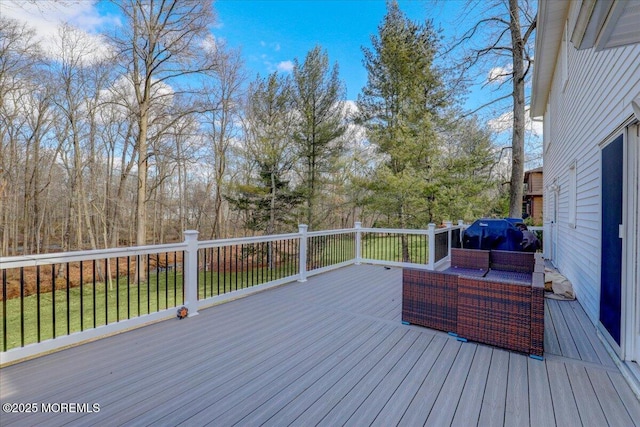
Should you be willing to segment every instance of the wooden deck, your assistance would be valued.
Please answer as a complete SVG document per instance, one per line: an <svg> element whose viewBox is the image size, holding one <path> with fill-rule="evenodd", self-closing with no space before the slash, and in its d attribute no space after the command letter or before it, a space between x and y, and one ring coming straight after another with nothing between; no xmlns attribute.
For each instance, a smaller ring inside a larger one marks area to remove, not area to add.
<svg viewBox="0 0 640 427"><path fill-rule="evenodd" d="M255 426L368 425L553 426L632 426L640 423L640 403L598 340L594 330L577 302L548 301L544 362L523 355L473 343L461 343L446 334L401 323L401 270L364 265L348 267L211 308L190 319L162 322L12 366L0 370L0 402L48 404L76 403L99 404L99 412L73 413L0 414L1 426L47 425L122 425Z"/></svg>

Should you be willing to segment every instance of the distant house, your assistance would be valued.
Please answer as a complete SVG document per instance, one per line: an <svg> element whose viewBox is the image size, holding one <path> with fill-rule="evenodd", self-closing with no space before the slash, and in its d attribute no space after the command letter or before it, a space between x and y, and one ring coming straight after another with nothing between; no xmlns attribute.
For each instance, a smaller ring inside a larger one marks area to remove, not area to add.
<svg viewBox="0 0 640 427"><path fill-rule="evenodd" d="M523 211L532 221L533 225L540 226L543 224L543 167L525 171L524 182Z"/></svg>
<svg viewBox="0 0 640 427"><path fill-rule="evenodd" d="M580 302L610 348L619 358L630 381L640 391L640 261L640 190L640 1L611 0L607 1L583 0L573 1L540 0L539 5L531 109L531 116L544 118L544 197L546 204L544 211L545 254L560 271L570 279Z"/></svg>

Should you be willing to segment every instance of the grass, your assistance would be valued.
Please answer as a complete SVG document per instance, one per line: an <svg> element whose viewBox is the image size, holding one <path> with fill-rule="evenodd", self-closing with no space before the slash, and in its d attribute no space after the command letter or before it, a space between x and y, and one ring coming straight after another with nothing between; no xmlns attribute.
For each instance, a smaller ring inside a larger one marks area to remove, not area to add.
<svg viewBox="0 0 640 427"><path fill-rule="evenodd" d="M138 286L130 282L127 287L127 277L121 277L117 280L113 280L111 286L107 286L103 283L90 284L49 292L44 292L39 295L32 295L22 298L13 298L2 302L2 312L3 332L1 343L3 351L13 348L88 329L158 311L182 304L183 297L181 272L167 278L164 274L150 274L147 282Z"/></svg>
<svg viewBox="0 0 640 427"><path fill-rule="evenodd" d="M363 240L362 257L364 258L387 261L403 262L402 251L402 241L400 235L383 235L367 234ZM428 261L428 237L421 235L409 235L407 239L410 262L426 264Z"/></svg>

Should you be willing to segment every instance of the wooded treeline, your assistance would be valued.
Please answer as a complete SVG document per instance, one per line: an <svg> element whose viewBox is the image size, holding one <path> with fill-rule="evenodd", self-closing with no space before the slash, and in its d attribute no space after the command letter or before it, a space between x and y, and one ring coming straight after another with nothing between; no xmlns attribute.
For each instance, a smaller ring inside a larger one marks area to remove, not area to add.
<svg viewBox="0 0 640 427"><path fill-rule="evenodd" d="M320 46L313 47L304 58L295 59L293 73L248 77L239 53L214 38L209 31L215 18L210 2L187 0L145 3L133 0L118 2L124 24L97 42L70 26L62 27L56 52L44 52L32 28L0 16L0 188L1 256L182 241L182 230L198 229L204 239L295 231L300 222L314 230L352 226L355 220L367 225L424 228L428 223L505 213L508 189L500 187L507 175L488 132L473 118L459 119L456 100L461 95L435 60L441 39L431 23L412 23L392 1L370 49L364 49L368 81L356 103L346 101L338 64L330 64L328 53Z"/></svg>

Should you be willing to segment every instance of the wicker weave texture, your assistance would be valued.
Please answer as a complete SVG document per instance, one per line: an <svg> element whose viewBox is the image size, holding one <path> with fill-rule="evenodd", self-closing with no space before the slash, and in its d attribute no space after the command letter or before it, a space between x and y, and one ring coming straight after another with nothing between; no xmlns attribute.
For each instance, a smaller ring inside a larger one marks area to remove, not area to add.
<svg viewBox="0 0 640 427"><path fill-rule="evenodd" d="M532 281L532 273L526 272L509 271L499 270L490 270L484 277L490 280L498 282L509 283L517 283L525 285L531 285Z"/></svg>
<svg viewBox="0 0 640 427"><path fill-rule="evenodd" d="M455 332L456 328L457 314L458 276L440 272L410 269L404 268L403 273L403 288L402 321L448 332Z"/></svg>
<svg viewBox="0 0 640 427"><path fill-rule="evenodd" d="M534 272L532 280L531 314L531 348L530 353L534 355L542 357L544 350L544 272Z"/></svg>
<svg viewBox="0 0 640 427"><path fill-rule="evenodd" d="M451 267L455 267L469 269L488 270L490 263L490 251L482 250L451 248Z"/></svg>
<svg viewBox="0 0 640 427"><path fill-rule="evenodd" d="M491 259L491 269L519 272L531 273L534 271L535 261L534 253L530 252L502 251L492 250L490 255Z"/></svg>
<svg viewBox="0 0 640 427"><path fill-rule="evenodd" d="M544 352L544 288L537 288L532 288L531 309L531 345L530 354L542 357Z"/></svg>
<svg viewBox="0 0 640 427"><path fill-rule="evenodd" d="M512 350L527 353L531 353L531 286L495 282L483 279L460 277L458 284L458 310L457 329L458 335L467 339L501 347Z"/></svg>
<svg viewBox="0 0 640 427"><path fill-rule="evenodd" d="M463 268L455 267L451 267L442 271L459 276L482 277L483 277L487 274L487 270L477 269Z"/></svg>

